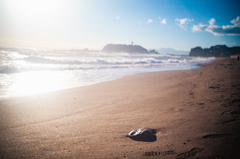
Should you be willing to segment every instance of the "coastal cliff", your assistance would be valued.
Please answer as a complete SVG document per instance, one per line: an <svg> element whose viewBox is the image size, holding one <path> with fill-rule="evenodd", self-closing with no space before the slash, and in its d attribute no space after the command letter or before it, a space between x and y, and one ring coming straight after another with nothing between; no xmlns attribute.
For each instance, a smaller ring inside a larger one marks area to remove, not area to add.
<svg viewBox="0 0 240 159"><path fill-rule="evenodd" d="M192 48L190 54L189 52L189 56L193 56L210 57L230 57L232 55L239 55L240 53L240 47L228 47L225 45L217 45L215 46L211 46L210 48L206 48L202 49L202 48L198 46L199 47Z"/></svg>
<svg viewBox="0 0 240 159"><path fill-rule="evenodd" d="M122 52L131 53L156 53L154 54L158 53L154 50L149 51L141 46L137 45L133 45L117 44L107 44L102 50L103 52L107 52L109 53L113 52L118 53Z"/></svg>

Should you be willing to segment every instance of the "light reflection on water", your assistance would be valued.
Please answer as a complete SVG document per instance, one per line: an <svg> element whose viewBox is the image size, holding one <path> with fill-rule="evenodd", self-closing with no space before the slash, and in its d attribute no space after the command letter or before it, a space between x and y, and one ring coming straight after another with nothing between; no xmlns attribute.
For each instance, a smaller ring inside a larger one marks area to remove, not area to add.
<svg viewBox="0 0 240 159"><path fill-rule="evenodd" d="M200 67L196 64L210 62L214 58L207 58L183 56L152 54L139 54L117 53L91 52L82 52L71 50L46 50L12 49L0 49L0 99L11 97L23 96L41 93L75 87L83 86L116 79L125 76L136 74L160 71L162 71L192 69Z"/></svg>
<svg viewBox="0 0 240 159"><path fill-rule="evenodd" d="M31 71L12 74L0 74L1 83L6 83L0 87L1 91L0 98L1 99L8 97L24 96L36 94L53 91L60 90L68 88L88 85L105 81L113 80L117 78L120 78L124 76L142 73L155 72L160 71L179 70L183 70L199 68L199 65L186 65L182 66L167 66L163 67L139 68L126 68L110 69L106 69L86 70L88 71L80 70L76 70L54 71Z"/></svg>
<svg viewBox="0 0 240 159"><path fill-rule="evenodd" d="M29 95L46 92L50 91L57 90L64 88L64 81L61 74L56 72L50 71L37 71L35 72L26 72L18 73L11 76L13 76L12 83L10 83L9 90L9 96L13 95L14 96L22 96Z"/></svg>

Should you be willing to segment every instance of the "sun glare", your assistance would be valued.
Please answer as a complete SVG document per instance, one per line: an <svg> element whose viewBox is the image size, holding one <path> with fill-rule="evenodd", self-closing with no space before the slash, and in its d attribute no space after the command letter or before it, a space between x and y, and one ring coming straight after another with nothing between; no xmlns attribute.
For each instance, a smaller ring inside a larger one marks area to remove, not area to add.
<svg viewBox="0 0 240 159"><path fill-rule="evenodd" d="M63 81L62 81L60 76L55 72L54 73L51 71L37 71L35 72L27 72L19 73L18 76L15 77L18 79L15 79L16 83L14 83L10 89L11 91L16 93L18 95L24 95L22 96L36 94L46 92L62 89L63 87Z"/></svg>
<svg viewBox="0 0 240 159"><path fill-rule="evenodd" d="M65 3L68 1L62 0L6 0L4 4L5 4L5 7L8 11L9 15L13 17L14 18L18 18L17 22L18 21L20 21L25 22L23 21L32 22L39 22L44 21L58 17L59 17L59 15L62 11L65 6Z"/></svg>

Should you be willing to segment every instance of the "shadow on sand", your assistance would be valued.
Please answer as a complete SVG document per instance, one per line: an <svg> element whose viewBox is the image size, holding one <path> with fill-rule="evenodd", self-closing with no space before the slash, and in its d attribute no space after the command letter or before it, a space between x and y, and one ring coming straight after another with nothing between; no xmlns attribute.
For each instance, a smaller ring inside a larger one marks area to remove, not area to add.
<svg viewBox="0 0 240 159"><path fill-rule="evenodd" d="M132 137L128 137L131 139L135 141L149 142L155 142L157 140L157 136L155 135L151 136L153 137L144 138Z"/></svg>

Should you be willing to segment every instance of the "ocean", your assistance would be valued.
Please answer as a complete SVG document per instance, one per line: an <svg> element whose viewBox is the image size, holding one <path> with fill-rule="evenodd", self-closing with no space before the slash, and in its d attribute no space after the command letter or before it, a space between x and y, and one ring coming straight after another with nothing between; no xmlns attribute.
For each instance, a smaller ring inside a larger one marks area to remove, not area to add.
<svg viewBox="0 0 240 159"><path fill-rule="evenodd" d="M143 73L162 71L195 69L200 67L198 63L208 63L215 58L211 58L195 57L175 55L149 54L110 53L73 50L61 50L27 49L0 48L0 100L6 98L24 96L75 87L83 86L116 79L126 76Z"/></svg>

